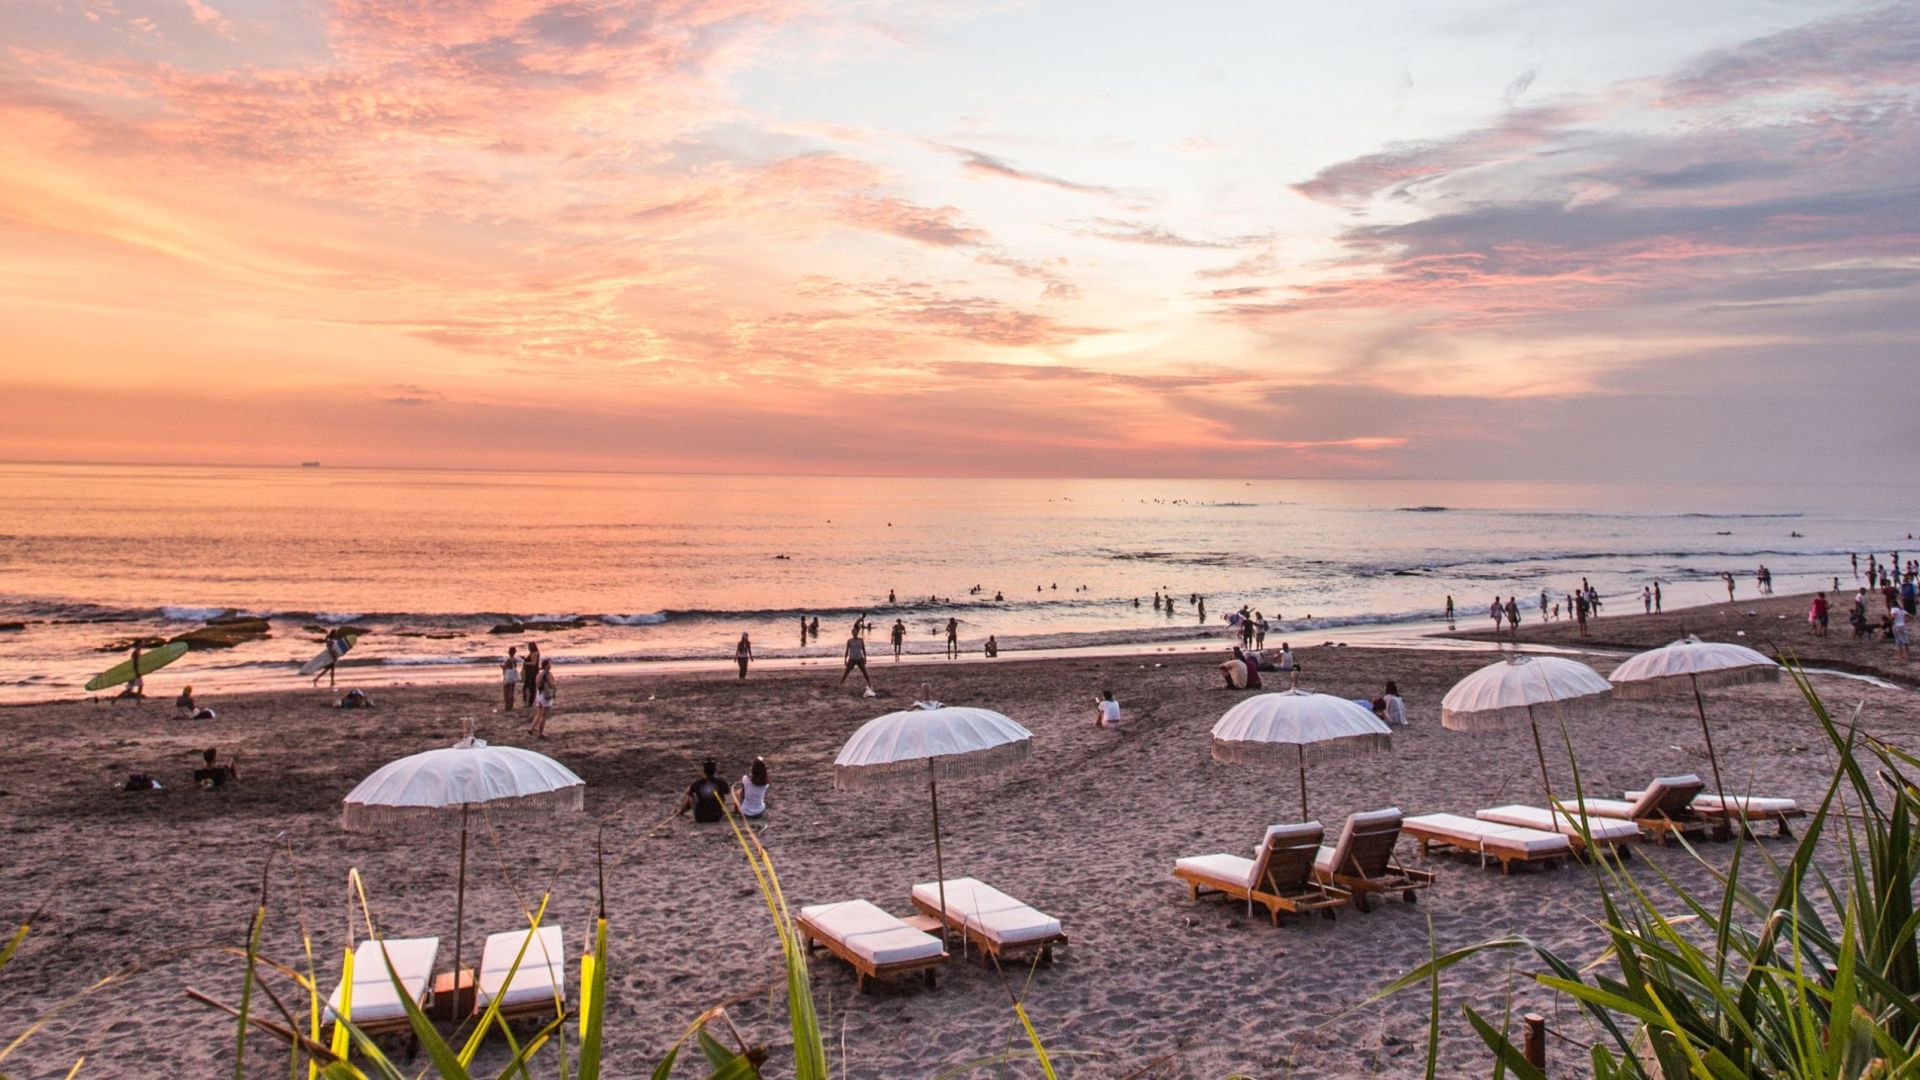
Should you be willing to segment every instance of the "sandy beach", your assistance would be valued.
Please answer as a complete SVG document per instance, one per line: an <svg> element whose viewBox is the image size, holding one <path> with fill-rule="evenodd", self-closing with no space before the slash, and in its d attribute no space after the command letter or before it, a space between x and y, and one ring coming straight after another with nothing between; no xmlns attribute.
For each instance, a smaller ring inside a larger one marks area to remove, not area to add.
<svg viewBox="0 0 1920 1080"><path fill-rule="evenodd" d="M1600 953L1595 877L1580 864L1510 876L1401 844L1401 857L1440 874L1422 900L1275 926L1219 899L1193 904L1169 871L1177 856L1250 850L1266 826L1298 816L1293 772L1218 765L1209 758L1207 730L1244 692L1221 689L1214 657L1149 655L902 667L876 662L876 700L818 671L596 678L568 680L542 749L587 779L586 815L576 821L496 822L479 830L468 902L467 950L517 920L515 897L551 887L574 982L594 903L594 825L604 823L611 932L610 1076L642 1075L701 1010L725 1001L745 1037L770 1046L775 1076L787 1067L777 944L751 874L729 831L666 818L708 754L736 778L756 753L770 760L774 784L763 834L793 904L863 897L904 915L910 886L934 877L925 790L836 793L829 763L860 723L922 696L1000 710L1035 732L1033 759L1015 768L941 787L948 875L974 875L1060 918L1072 940L1050 967L1006 977L1069 1076L1406 1076L1419 1068L1428 1004L1418 991L1368 1006L1372 993L1439 949L1517 933L1587 960ZM347 920L347 870L359 867L384 932L442 936L441 968L450 964L456 838L446 828L389 838L342 833L338 800L386 760L452 742L469 716L488 740L521 745L525 714L500 715L495 686L374 689L375 711L337 712L324 688L216 699L217 721L177 722L158 678L141 706L64 702L0 710L13 761L0 793L8 872L0 912L11 923L44 906L31 936L0 980L0 1035L11 1037L55 1001L146 957L146 969L63 1012L3 1065L15 1075L57 1075L85 1054L87 1076L208 1075L233 1068L231 1022L184 997L188 986L235 999L243 963L215 946L240 943L258 894L262 863L275 849L265 952L297 962L303 916L330 989ZM1413 814L1540 800L1527 732L1466 735L1440 728L1438 700L1455 681L1494 658L1489 652L1312 648L1300 651L1308 689L1367 697L1398 679L1412 720L1387 754L1313 768L1312 811L1332 832L1346 813L1396 805ZM823 955L813 971L833 1063L851 1077L929 1076L1020 1042L1002 978L956 956L932 990L907 982L858 996L849 970ZM1815 803L1832 762L1796 688L1788 681L1712 693L1716 744L1730 784ZM1621 702L1569 726L1585 783L1610 795L1660 774L1707 770L1699 732L1687 702ZM1444 976L1443 1076L1485 1076L1491 1063L1459 1009L1544 1011L1558 1034L1584 1047L1592 1032L1521 976L1529 959L1515 954L1463 963ZM1836 713L1859 706L1863 726L1904 746L1920 742L1920 704L1910 692L1827 675L1814 682ZM1799 602L1782 596L1751 617L1709 612L1601 620L1595 642L1657 645L1685 628L1706 634ZM205 746L240 756L241 782L214 792L193 788L189 774ZM1681 849L1642 847L1642 859L1703 890L1712 875ZM1093 698L1110 685L1126 710L1121 732L1093 727ZM156 775L166 791L118 794L113 785L134 770ZM254 1041L260 1075L285 1066L275 1043ZM1557 784L1570 784L1565 756L1549 747ZM1724 864L1733 845L1705 845L1705 858ZM1782 636L1802 645L1803 624L1779 624ZM1555 1039L1560 1062L1585 1051ZM506 1059L496 1037L482 1063Z"/></svg>

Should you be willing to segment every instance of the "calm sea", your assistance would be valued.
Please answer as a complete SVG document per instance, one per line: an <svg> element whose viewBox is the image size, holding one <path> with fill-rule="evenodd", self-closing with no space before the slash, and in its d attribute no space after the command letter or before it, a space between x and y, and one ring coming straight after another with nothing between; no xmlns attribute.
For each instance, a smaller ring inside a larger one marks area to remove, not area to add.
<svg viewBox="0 0 1920 1080"><path fill-rule="evenodd" d="M328 624L368 627L344 669L348 677L394 679L397 670L493 663L509 644L537 639L560 664L725 658L744 631L762 656L835 656L856 616L909 626L909 650L937 653L945 620L956 617L970 651L991 633L1007 649L1178 639L1225 632L1221 617L1245 604L1264 612L1281 635L1436 620L1451 593L1466 619L1478 619L1495 592L1535 599L1542 587L1561 595L1588 577L1621 610L1655 577L1675 603L1725 596L1714 575L1733 570L1752 596L1752 571L1765 562L1783 592L1850 575L1848 553L1908 549L1912 523L1875 509L1871 491L1844 487L1530 486L1392 481L890 479L510 473L357 469L0 465L0 621L26 625L0 634L0 698L14 701L75 694L87 676L116 662L102 647L134 635L171 635L227 612L270 618L272 637L179 661L199 687L294 684L291 667L313 655ZM495 633L520 621L578 624L530 633ZM820 641L800 644L801 617L821 619ZM1170 615L1150 606L1155 591L1180 599ZM1207 622L1187 597L1206 596Z"/></svg>

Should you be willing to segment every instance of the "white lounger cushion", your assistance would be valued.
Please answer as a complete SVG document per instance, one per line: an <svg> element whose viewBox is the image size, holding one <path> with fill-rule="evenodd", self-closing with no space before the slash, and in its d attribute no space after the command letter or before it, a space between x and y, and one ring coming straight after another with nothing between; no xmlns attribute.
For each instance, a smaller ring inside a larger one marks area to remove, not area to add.
<svg viewBox="0 0 1920 1080"><path fill-rule="evenodd" d="M1570 800L1566 805L1577 808L1588 815L1611 819L1627 820L1632 818L1633 812L1638 805L1638 800L1622 800L1598 798L1590 798L1575 802Z"/></svg>
<svg viewBox="0 0 1920 1080"><path fill-rule="evenodd" d="M1330 874L1334 871L1340 845L1344 843L1350 844L1351 838L1359 831L1385 825L1389 823L1398 824L1402 822L1402 813L1397 806L1385 809L1349 815L1335 844L1331 846L1321 846L1316 854L1315 869Z"/></svg>
<svg viewBox="0 0 1920 1080"><path fill-rule="evenodd" d="M1257 864L1255 860L1226 853L1219 853L1209 855L1179 858L1176 862L1176 872L1183 871L1216 881L1232 883L1242 888L1251 888Z"/></svg>
<svg viewBox="0 0 1920 1080"><path fill-rule="evenodd" d="M945 949L938 938L915 929L863 898L842 902L804 907L800 912L819 933L836 941L867 960L876 967L939 957Z"/></svg>
<svg viewBox="0 0 1920 1080"><path fill-rule="evenodd" d="M1324 836L1324 828L1318 820L1302 822L1278 824L1269 827L1264 834L1261 842L1255 845L1253 851L1256 861L1269 842L1278 841L1282 842L1301 841L1311 838L1317 839Z"/></svg>
<svg viewBox="0 0 1920 1080"><path fill-rule="evenodd" d="M1726 796L1724 800L1721 796L1705 793L1695 797L1691 805L1700 810L1718 810L1729 804L1740 814L1762 815L1789 812L1797 809L1795 801L1791 798ZM1642 792L1625 792L1625 798L1637 799Z"/></svg>
<svg viewBox="0 0 1920 1080"><path fill-rule="evenodd" d="M563 999L564 957L562 931L558 924L539 927L538 937L528 945L509 986L503 986L524 941L532 931L508 931L490 935L485 942L477 978L477 1005L483 1009L499 993L503 1009Z"/></svg>
<svg viewBox="0 0 1920 1080"><path fill-rule="evenodd" d="M1532 828L1502 824L1449 813L1437 813L1406 818L1402 826L1411 826L1422 832L1442 835L1457 846L1478 852L1486 851L1488 843L1497 843L1504 848L1524 850L1530 857L1570 852L1570 842L1565 835Z"/></svg>
<svg viewBox="0 0 1920 1080"><path fill-rule="evenodd" d="M1059 921L971 877L945 881L946 909L950 916L964 921L965 925L999 944L1012 944L1059 936L1062 930ZM914 885L912 892L914 900L938 911L940 905L938 883L929 882Z"/></svg>
<svg viewBox="0 0 1920 1080"><path fill-rule="evenodd" d="M404 1004L395 991L382 956L380 941L370 939L360 943L355 949L352 997L348 1010L350 1021L359 1024L403 1019L406 1015ZM437 936L412 939L386 939L385 956L390 958L395 972L416 1004L421 1000L432 974L439 942ZM337 986L329 1000L326 1016L329 1021L335 1018L344 986Z"/></svg>
<svg viewBox="0 0 1920 1080"><path fill-rule="evenodd" d="M1480 819L1504 824L1558 832L1571 836L1580 834L1580 821L1564 810L1554 813L1543 807L1531 807L1516 803L1477 811L1476 816ZM1638 826L1631 821L1588 816L1583 819L1588 833L1595 842L1606 843L1637 839L1640 835Z"/></svg>

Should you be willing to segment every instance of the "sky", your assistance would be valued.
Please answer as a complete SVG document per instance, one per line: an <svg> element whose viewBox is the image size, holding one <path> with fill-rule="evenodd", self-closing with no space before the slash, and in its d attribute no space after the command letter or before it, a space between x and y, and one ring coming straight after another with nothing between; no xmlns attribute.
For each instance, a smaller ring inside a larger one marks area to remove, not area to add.
<svg viewBox="0 0 1920 1080"><path fill-rule="evenodd" d="M904 0L8 0L0 30L0 459L917 475L1393 477L1644 482L1910 479L1920 447L1920 5L1754 0L1290 4Z"/></svg>

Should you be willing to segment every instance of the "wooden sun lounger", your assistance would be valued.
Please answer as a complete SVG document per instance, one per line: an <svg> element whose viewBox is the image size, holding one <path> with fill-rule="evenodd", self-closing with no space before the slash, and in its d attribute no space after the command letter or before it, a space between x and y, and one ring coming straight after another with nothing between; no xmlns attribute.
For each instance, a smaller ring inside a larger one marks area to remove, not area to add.
<svg viewBox="0 0 1920 1080"><path fill-rule="evenodd" d="M1429 871L1402 867L1392 859L1402 830L1402 815L1397 806L1389 809L1349 815L1335 844L1318 848L1313 875L1320 882L1342 887L1353 893L1355 905L1363 912L1370 910L1370 894L1400 892L1405 902L1414 903L1418 891L1432 885L1436 875Z"/></svg>
<svg viewBox="0 0 1920 1080"><path fill-rule="evenodd" d="M1589 844L1613 852L1623 859L1630 858L1630 844L1638 842L1641 837L1639 826L1632 822L1594 816L1582 816L1564 808L1553 811L1543 807L1509 804L1476 811L1476 818L1497 823L1560 833L1567 837L1576 855L1587 857Z"/></svg>
<svg viewBox="0 0 1920 1080"><path fill-rule="evenodd" d="M1797 807L1795 801L1789 798L1752 796L1720 796L1704 793L1695 797L1691 804L1693 810L1705 816L1726 818L1746 826L1758 821L1774 821L1779 835L1791 837L1793 833L1788 823L1789 819L1807 817L1807 812ZM1636 799L1643 793L1630 791L1623 794L1627 800Z"/></svg>
<svg viewBox="0 0 1920 1080"><path fill-rule="evenodd" d="M864 899L803 907L794 921L811 951L822 946L855 969L857 990L866 991L870 980L922 971L927 987L935 986L935 970L949 955L941 940L886 912Z"/></svg>
<svg viewBox="0 0 1920 1080"><path fill-rule="evenodd" d="M1594 817L1632 821L1664 845L1672 834L1705 833L1709 827L1721 824L1719 816L1700 813L1692 804L1705 785L1697 775L1687 775L1656 778L1648 788L1632 800L1592 798L1564 803L1563 807Z"/></svg>
<svg viewBox="0 0 1920 1080"><path fill-rule="evenodd" d="M495 996L500 997L499 1017L504 1020L533 1016L550 1016L565 1012L563 931L559 925L543 925L536 930L507 931L490 935L485 942L475 984L474 1016L483 1014ZM522 941L527 942L524 955L520 955ZM517 969L513 966L517 955L520 959ZM512 981L506 980L512 969Z"/></svg>
<svg viewBox="0 0 1920 1080"><path fill-rule="evenodd" d="M1271 921L1276 927L1282 910L1296 914L1317 911L1330 920L1338 907L1352 899L1350 891L1313 880L1313 863L1325 831L1318 822L1270 827L1253 860L1226 853L1177 859L1173 875L1189 884L1191 899L1197 901L1202 894L1215 892L1267 907Z"/></svg>
<svg viewBox="0 0 1920 1080"><path fill-rule="evenodd" d="M1403 834L1419 842L1420 854L1425 857L1435 845L1479 856L1483 867L1490 856L1500 861L1503 873L1510 873L1514 863L1552 866L1574 853L1570 841L1560 833L1496 823L1449 813L1437 813L1404 818L1401 827Z"/></svg>
<svg viewBox="0 0 1920 1080"><path fill-rule="evenodd" d="M969 877L945 881L946 911L942 915L938 882L915 884L910 898L917 909L963 935L966 941L981 951L987 963L1009 954L1038 950L1040 963L1051 963L1053 946L1068 941L1059 921L973 878Z"/></svg>
<svg viewBox="0 0 1920 1080"><path fill-rule="evenodd" d="M351 999L347 1003L347 1017L351 1024L368 1034L402 1031L413 1034L405 1005L389 978L387 961L416 1005L424 1009L431 997L430 984L439 944L437 937L405 939L365 940L354 949ZM334 1021L348 987L344 981L332 991L323 1018Z"/></svg>

